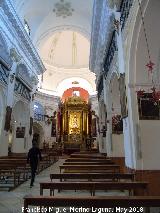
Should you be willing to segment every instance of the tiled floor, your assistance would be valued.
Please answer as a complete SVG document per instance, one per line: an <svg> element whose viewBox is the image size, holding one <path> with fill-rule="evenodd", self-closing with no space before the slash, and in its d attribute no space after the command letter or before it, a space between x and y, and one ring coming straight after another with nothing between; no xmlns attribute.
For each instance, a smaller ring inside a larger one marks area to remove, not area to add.
<svg viewBox="0 0 160 213"><path fill-rule="evenodd" d="M59 165L62 165L64 161L64 159L60 159L58 162L53 165L42 172L38 175L36 177L35 183L33 188L30 188L30 180L24 183L18 187L14 190L9 192L5 191L0 191L0 213L22 213L23 201L23 197L26 195L30 194L35 195L39 195L39 182L46 181L50 181L49 176L50 173L59 173ZM79 196L86 195L84 196L90 195L90 193L86 191L77 191L76 193L72 191L64 191L60 193L56 192L55 193L56 196L60 196L65 195L70 197L73 196ZM100 191L102 192L96 192L96 195L120 195L124 195L124 192L104 192ZM150 212L154 213L160 213L160 211L155 209L152 211ZM45 190L47 191L44 191L44 195L49 195L49 190Z"/></svg>

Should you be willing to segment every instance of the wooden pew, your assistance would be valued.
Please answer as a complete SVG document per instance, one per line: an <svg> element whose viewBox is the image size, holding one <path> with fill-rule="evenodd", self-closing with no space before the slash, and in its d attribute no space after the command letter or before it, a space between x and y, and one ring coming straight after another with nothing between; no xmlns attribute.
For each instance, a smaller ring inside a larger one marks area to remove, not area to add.
<svg viewBox="0 0 160 213"><path fill-rule="evenodd" d="M138 189L142 189L142 195L147 195L148 192L147 191L148 182L89 182L91 181L85 182L81 182L77 181L79 182L41 182L40 185L40 195L43 195L43 190L45 189L49 189L50 191L50 195L54 195L54 191L55 189L60 190L90 190L91 194L91 196L95 196L95 191L98 190L121 190L119 191L127 190L129 193L129 195L134 195L134 190Z"/></svg>
<svg viewBox="0 0 160 213"><path fill-rule="evenodd" d="M71 154L70 157L73 158L71 157L76 158L93 158L96 159L94 158L99 159L107 159L105 156L96 154Z"/></svg>
<svg viewBox="0 0 160 213"><path fill-rule="evenodd" d="M18 167L16 168L21 168L23 167L28 174L30 171L30 167L27 163L27 160L26 155L23 159L21 154L19 157L21 158L15 158L15 157L13 154L11 157L7 158L6 157L2 159L0 159L0 169L2 164L14 165ZM43 170L51 165L51 163L49 155L45 154L42 154L42 161L40 161L38 167L37 172L39 172Z"/></svg>
<svg viewBox="0 0 160 213"><path fill-rule="evenodd" d="M15 160L10 160L6 159L5 161L1 161L1 158L0 160L0 170L8 170L9 173L10 171L14 170L22 174L20 177L20 181L23 182L27 180L28 179L28 175L30 172L30 166L26 164L28 163L25 161L26 162L19 160L20 161L13 159Z"/></svg>
<svg viewBox="0 0 160 213"><path fill-rule="evenodd" d="M64 162L63 165L104 165L115 164L115 163L111 161L101 162L89 162L85 161L87 162L83 161L82 162L78 161L80 162Z"/></svg>
<svg viewBox="0 0 160 213"><path fill-rule="evenodd" d="M92 172L90 171L98 172L99 170L103 171L107 171L120 172L120 166L118 165L112 164L114 165L63 165L59 166L60 170L60 174L62 170L67 170L67 174L69 170L72 171L74 170L74 172Z"/></svg>
<svg viewBox="0 0 160 213"><path fill-rule="evenodd" d="M57 179L58 179L62 182L64 180L69 179L82 179L82 181L86 180L86 179L90 181L102 179L105 180L112 180L114 181L119 180L117 181L123 180L127 180L134 181L135 179L135 174L133 173L60 173L62 174L57 173L55 174L50 174L50 177L51 181Z"/></svg>
<svg viewBox="0 0 160 213"><path fill-rule="evenodd" d="M5 189L5 188L9 190L13 189L25 181L28 180L29 177L31 172L29 163L28 165L27 163L27 159L26 154L22 153L17 153L19 154L13 153L9 155L11 156L5 156L0 158L0 187L1 189ZM42 162L41 160L38 166L37 172L39 172L51 165L49 155L47 154L43 154L42 157Z"/></svg>
<svg viewBox="0 0 160 213"><path fill-rule="evenodd" d="M8 191L9 191L17 187L21 182L20 183L21 177L21 172L16 170L17 169L6 169L2 170L1 168L0 173L0 188L3 189L8 189Z"/></svg>
<svg viewBox="0 0 160 213"><path fill-rule="evenodd" d="M69 158L64 161L66 162L81 162L85 161L90 162L98 162L100 163L105 162L103 163L107 162L111 162L111 159L107 158L108 159L101 159L87 158Z"/></svg>
<svg viewBox="0 0 160 213"><path fill-rule="evenodd" d="M51 163L54 163L58 161L59 159L59 155L61 155L57 153L59 152L53 151L51 152L49 152L49 156L50 156Z"/></svg>
<svg viewBox="0 0 160 213"><path fill-rule="evenodd" d="M75 152L72 154L98 154L100 153L96 150L88 150L90 151L85 151Z"/></svg>
<svg viewBox="0 0 160 213"><path fill-rule="evenodd" d="M57 197L39 196L35 196L29 195L24 197L24 208L22 207L25 213L29 212L28 211L29 206L43 206L52 208L48 210L51 211L53 206L54 207L67 207L72 208L77 207L82 208L80 207L86 208L87 212L89 212L90 208L95 211L96 209L94 208L110 208L115 208L115 213L116 211L117 212L116 208L119 209L119 207L128 208L133 212L132 210L136 208L136 212L145 212L143 207L160 207L160 196L129 196L131 197L125 196L108 196L98 197L100 196L92 197L63 197ZM114 212L114 210L112 211L109 212ZM79 212L81 211L77 211L75 212ZM73 211L74 213L74 208ZM123 211L118 211L121 212Z"/></svg>

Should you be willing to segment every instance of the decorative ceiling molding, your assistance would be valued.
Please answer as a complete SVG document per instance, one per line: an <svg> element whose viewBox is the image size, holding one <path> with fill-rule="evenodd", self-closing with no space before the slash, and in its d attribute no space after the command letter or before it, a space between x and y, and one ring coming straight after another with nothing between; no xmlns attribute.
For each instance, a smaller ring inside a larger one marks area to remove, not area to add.
<svg viewBox="0 0 160 213"><path fill-rule="evenodd" d="M10 68L12 65L12 60L11 60L7 46L7 45L4 38L2 34L0 32L0 61L5 64L7 68Z"/></svg>
<svg viewBox="0 0 160 213"><path fill-rule="evenodd" d="M72 15L74 11L75 10L71 7L71 3L69 2L65 2L65 0L60 0L60 1L54 4L55 9L54 7L53 11L56 15L58 17L67 18L65 17L71 16L72 16Z"/></svg>
<svg viewBox="0 0 160 213"><path fill-rule="evenodd" d="M45 71L45 68L35 48L32 43L30 38L25 30L25 29L15 10L10 0L4 1L6 0L1 0L0 3L1 3L0 6L3 10L5 14L8 18L18 36L25 47L30 54L32 58L33 62L34 60L36 70L39 75Z"/></svg>
<svg viewBox="0 0 160 213"><path fill-rule="evenodd" d="M91 40L91 44L90 59L89 66L91 71L96 73L98 74L102 69L104 59L106 51L108 47L109 43L113 30L113 10L111 10L106 2L106 0L101 1L97 0L95 0L94 5L93 14L92 27Z"/></svg>

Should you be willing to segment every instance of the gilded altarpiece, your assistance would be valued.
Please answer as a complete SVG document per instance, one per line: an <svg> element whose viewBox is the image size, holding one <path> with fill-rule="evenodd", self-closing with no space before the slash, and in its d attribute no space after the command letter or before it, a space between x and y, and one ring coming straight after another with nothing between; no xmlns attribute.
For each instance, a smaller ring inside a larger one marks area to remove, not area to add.
<svg viewBox="0 0 160 213"><path fill-rule="evenodd" d="M87 102L85 101L80 97L75 96L67 99L68 100L64 102L62 109L63 109L62 113L63 117L62 131L63 133L62 135L64 143L64 149L69 150L85 150L86 147L85 140L87 138L88 134L88 122L89 106Z"/></svg>

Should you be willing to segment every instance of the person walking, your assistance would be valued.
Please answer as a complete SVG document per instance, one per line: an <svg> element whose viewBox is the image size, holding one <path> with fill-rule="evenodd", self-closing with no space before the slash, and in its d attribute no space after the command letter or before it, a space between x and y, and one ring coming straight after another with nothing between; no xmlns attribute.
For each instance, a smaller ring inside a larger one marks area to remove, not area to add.
<svg viewBox="0 0 160 213"><path fill-rule="evenodd" d="M31 177L30 188L34 186L33 184L35 179L36 170L37 170L38 163L39 159L41 161L42 159L40 150L37 146L36 140L35 142L33 139L32 144L32 148L29 150L27 158L27 163L30 163L31 171Z"/></svg>

